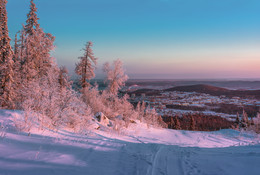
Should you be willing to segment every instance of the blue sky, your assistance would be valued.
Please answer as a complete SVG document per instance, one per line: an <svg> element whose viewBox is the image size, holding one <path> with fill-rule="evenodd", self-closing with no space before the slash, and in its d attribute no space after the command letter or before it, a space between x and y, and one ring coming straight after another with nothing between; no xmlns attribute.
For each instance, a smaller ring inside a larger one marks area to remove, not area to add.
<svg viewBox="0 0 260 175"><path fill-rule="evenodd" d="M169 79L186 78L260 78L260 0L254 0L109 0L35 0L41 25L45 32L52 33L56 38L55 44L56 48L54 53L59 65L66 65L72 72L77 58L83 54L81 50L86 42L90 40L94 43L93 50L99 59L97 75L101 76L100 68L104 62L119 58L123 60L125 67L130 78L165 78ZM9 0L7 8L8 12L10 33L12 38L25 21L29 8L29 0Z"/></svg>

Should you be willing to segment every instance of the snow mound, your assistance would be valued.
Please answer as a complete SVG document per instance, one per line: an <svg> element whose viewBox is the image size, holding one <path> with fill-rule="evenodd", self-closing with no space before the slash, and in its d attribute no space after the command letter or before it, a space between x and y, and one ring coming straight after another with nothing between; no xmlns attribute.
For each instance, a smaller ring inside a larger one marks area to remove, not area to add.
<svg viewBox="0 0 260 175"><path fill-rule="evenodd" d="M112 138L129 142L140 143L152 143L168 145L175 145L183 147L196 147L205 148L226 147L234 146L251 145L260 144L260 136L254 133L242 132L230 129L226 129L218 131L210 132L196 131L192 131L176 130L160 128L149 127L145 124L136 121L136 123L131 123L128 128L121 132L125 134L119 135L98 131L97 133L104 136Z"/></svg>

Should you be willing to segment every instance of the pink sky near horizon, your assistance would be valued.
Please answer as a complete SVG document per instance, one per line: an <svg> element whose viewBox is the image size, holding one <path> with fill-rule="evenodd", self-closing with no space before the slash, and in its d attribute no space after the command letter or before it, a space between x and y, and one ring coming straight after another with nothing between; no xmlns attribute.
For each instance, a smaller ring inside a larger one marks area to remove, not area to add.
<svg viewBox="0 0 260 175"><path fill-rule="evenodd" d="M249 43L245 43L238 46L223 45L223 47L202 45L198 46L185 44L177 46L169 45L167 47L163 46L156 49L153 47L148 47L138 50L138 46L132 49L137 51L129 53L129 49L126 46L119 50L117 49L107 49L94 43L94 47L93 48L96 55L99 58L96 73L98 78L102 78L102 66L104 62L108 61L110 62L115 59L119 58L123 61L125 69L130 78L137 79L151 79L155 78L166 79L210 79L237 78L235 79L243 78L260 79L260 52L258 49L257 44L253 45ZM80 56L80 53L73 53L72 51L71 55L62 56L62 63L68 66L72 75L74 68L71 63L73 55L74 62L78 61L74 54ZM68 57L67 62L64 58ZM117 54L117 58L113 56Z"/></svg>

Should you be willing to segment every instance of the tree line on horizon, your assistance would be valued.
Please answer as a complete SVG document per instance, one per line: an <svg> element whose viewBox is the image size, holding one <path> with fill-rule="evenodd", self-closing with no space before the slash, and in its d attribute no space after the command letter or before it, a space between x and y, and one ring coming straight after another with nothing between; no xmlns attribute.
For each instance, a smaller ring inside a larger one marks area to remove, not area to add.
<svg viewBox="0 0 260 175"><path fill-rule="evenodd" d="M51 57L50 53L54 48L54 42L55 38L52 34L44 32L39 23L37 13L37 9L33 0L30 1L30 8L25 25L23 25L21 30L16 34L13 48L11 47L9 33L7 23L7 13L6 8L7 0L0 0L1 25L0 30L0 94L0 106L4 109L15 109L25 111L24 120L19 122L19 127L23 130L29 130L34 123L39 123L41 128L46 127L52 128L67 127L71 127L78 131L88 127L89 124L95 114L101 112L115 123L114 127L118 129L118 127L127 127L130 121L139 120L148 124L165 127L165 124L155 110L144 104L139 103L136 108L128 101L128 95L119 96L119 90L124 86L128 76L125 74L122 61L118 59L113 62L112 66L108 63L104 64L103 69L106 75L105 81L108 85L105 90L99 91L97 85L91 85L89 81L95 77L95 68L98 58L95 57L92 49L93 43L90 41L86 43L83 56L79 58L79 62L76 64L75 73L79 76L80 88L79 92L72 89L72 82L68 74L66 67L58 67L54 58Z"/></svg>

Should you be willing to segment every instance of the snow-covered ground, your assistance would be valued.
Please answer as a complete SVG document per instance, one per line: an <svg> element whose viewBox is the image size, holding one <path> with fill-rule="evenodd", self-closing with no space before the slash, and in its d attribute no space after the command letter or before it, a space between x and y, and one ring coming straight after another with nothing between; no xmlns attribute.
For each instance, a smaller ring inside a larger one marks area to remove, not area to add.
<svg viewBox="0 0 260 175"><path fill-rule="evenodd" d="M20 174L35 175L55 175L59 174L64 175L68 174L101 175L135 175L182 174L186 175L201 174L214 174L218 175L233 174L237 175L240 174L256 175L260 174L260 139L258 135L247 133L242 133L232 130L223 130L215 132L201 132L181 131L153 128L140 123L131 125L120 134L110 131L95 130L84 134L76 134L67 130L63 130L58 132L33 130L28 137L28 133L18 132L14 126L14 120L21 116L21 112L17 111L0 110L0 175Z"/></svg>

